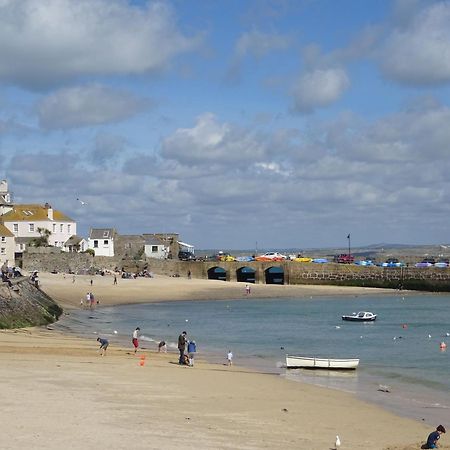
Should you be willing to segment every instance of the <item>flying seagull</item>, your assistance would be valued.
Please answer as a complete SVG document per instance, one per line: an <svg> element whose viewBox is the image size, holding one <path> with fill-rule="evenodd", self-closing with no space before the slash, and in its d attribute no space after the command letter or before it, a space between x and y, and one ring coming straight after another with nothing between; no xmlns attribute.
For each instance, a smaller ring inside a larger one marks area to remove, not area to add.
<svg viewBox="0 0 450 450"><path fill-rule="evenodd" d="M84 205L87 203L83 201L78 198L76 200L80 202L82 204L80 205Z"/></svg>

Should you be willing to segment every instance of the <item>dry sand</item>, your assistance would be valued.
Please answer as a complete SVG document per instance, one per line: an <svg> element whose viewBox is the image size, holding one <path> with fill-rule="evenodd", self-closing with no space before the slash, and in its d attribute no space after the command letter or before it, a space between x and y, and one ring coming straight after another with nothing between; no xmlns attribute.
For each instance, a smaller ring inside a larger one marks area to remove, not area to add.
<svg viewBox="0 0 450 450"><path fill-rule="evenodd" d="M295 449L327 450L334 448L335 436L340 435L343 449L382 449L399 450L418 449L430 429L423 424L393 415L376 406L364 403L345 393L289 381L277 376L254 373L243 368L208 364L197 360L195 368L177 366L177 353L161 354L141 351L136 357L127 349L109 348L105 357L98 356L96 342L72 338L50 330L36 329L0 331L1 425L3 431L0 445L2 449L145 449ZM154 279L119 280L119 286L112 286L112 277L95 277L92 289L88 277L77 277L74 284L70 276L43 274L41 280L44 289L67 307L77 307L85 292L91 289L103 304L172 299L207 298L236 298L244 296L242 286L219 282L158 277ZM334 294L359 295L373 291L364 289L337 289L290 286L252 286L252 296L267 297L291 295L304 296ZM140 364L142 354L146 363ZM447 442L445 434L440 441Z"/></svg>

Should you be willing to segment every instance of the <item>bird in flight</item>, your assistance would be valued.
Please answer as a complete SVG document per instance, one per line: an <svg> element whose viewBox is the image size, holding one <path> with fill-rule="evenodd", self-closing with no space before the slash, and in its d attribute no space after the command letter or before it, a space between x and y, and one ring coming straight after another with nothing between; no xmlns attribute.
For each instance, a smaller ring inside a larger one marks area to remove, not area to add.
<svg viewBox="0 0 450 450"><path fill-rule="evenodd" d="M77 197L77 201L78 201L82 204L80 205L84 205L87 203L83 201L78 198Z"/></svg>

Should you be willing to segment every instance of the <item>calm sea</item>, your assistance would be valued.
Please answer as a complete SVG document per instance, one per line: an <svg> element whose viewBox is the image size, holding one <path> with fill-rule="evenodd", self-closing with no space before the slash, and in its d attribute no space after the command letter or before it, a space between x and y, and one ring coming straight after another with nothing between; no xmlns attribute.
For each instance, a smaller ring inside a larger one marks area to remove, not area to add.
<svg viewBox="0 0 450 450"><path fill-rule="evenodd" d="M196 340L198 356L219 363L224 363L227 350L233 350L235 363L261 371L278 374L287 378L351 392L366 400L377 403L395 412L433 424L450 421L450 336L450 296L438 295L398 295L389 296L337 298L247 300L171 302L98 308L94 311L84 310L72 312L57 324L58 329L94 339L99 335L109 338L111 345L131 345L131 332L139 325L143 335L142 346L154 350L159 340L165 340L172 351L176 352L176 341L179 333L186 329L189 338ZM336 373L325 371L287 370L283 367L286 353L310 356L337 357L360 357L360 367L351 373ZM375 323L361 323L343 322L340 316L361 310L371 311L379 315ZM448 351L441 351L440 342L446 342L449 346ZM379 385L384 390L387 385L390 392L382 392Z"/></svg>

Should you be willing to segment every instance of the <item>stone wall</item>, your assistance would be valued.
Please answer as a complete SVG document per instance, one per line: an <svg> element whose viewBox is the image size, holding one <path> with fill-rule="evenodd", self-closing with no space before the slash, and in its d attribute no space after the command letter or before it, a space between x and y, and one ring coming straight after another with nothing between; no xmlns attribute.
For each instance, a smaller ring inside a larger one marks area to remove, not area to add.
<svg viewBox="0 0 450 450"><path fill-rule="evenodd" d="M42 325L48 324L54 322L62 313L62 309L47 295L35 286L27 278L11 279L12 286L4 282L0 282L0 329L7 328L15 328Z"/></svg>

